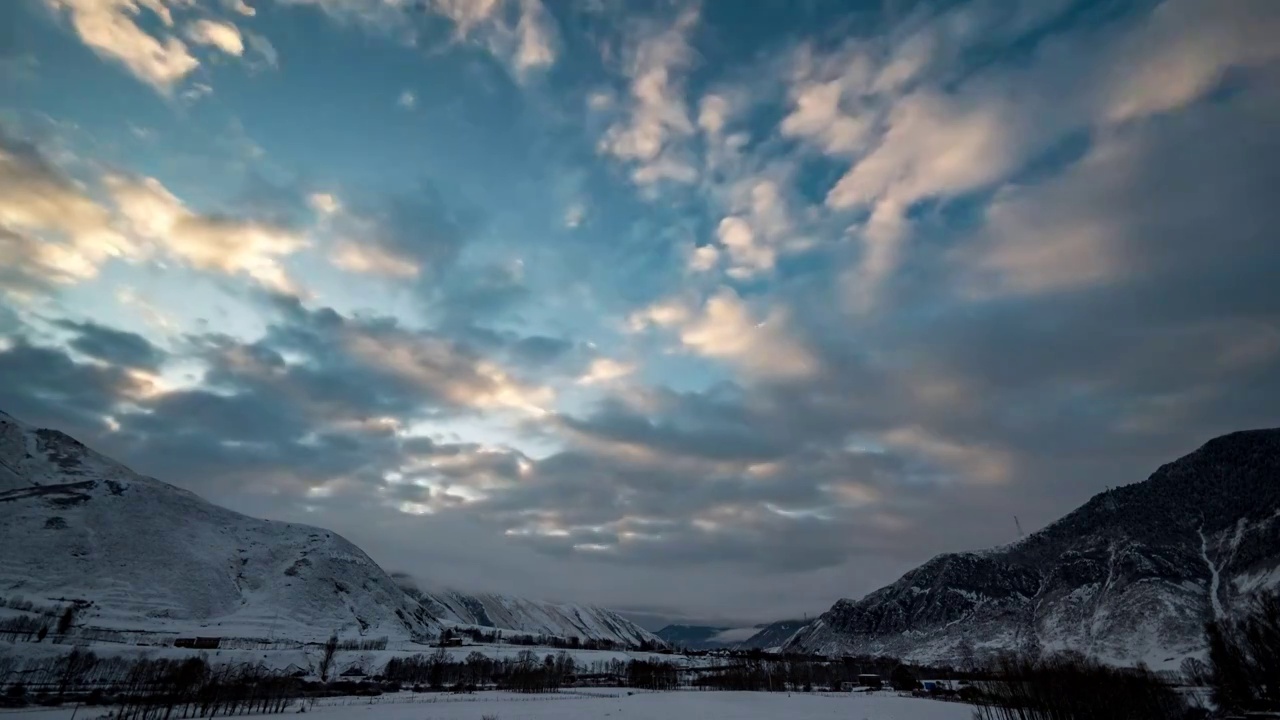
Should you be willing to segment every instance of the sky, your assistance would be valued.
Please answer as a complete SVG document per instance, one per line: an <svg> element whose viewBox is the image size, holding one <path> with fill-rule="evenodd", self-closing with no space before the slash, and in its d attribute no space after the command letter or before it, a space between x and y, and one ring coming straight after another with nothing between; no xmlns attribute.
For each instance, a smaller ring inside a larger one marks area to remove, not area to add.
<svg viewBox="0 0 1280 720"><path fill-rule="evenodd" d="M594 603L662 618L762 621L820 613L838 598L862 596L937 553L1000 545L1053 521L1104 488L1133 482L1225 431L1280 425L1280 4L1269 0L862 2L827 0L18 0L0 7L0 409L33 424L59 428L134 468L251 515L331 527L420 584Z"/></svg>

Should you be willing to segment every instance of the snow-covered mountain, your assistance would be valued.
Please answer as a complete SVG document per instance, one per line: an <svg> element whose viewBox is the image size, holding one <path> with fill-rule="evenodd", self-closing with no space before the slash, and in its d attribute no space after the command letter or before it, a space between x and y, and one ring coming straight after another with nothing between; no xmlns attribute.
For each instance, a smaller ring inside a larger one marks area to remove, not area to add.
<svg viewBox="0 0 1280 720"><path fill-rule="evenodd" d="M254 519L211 504L189 492L136 473L56 430L34 429L0 413L0 571L0 595L47 603L64 599L93 602L80 621L109 628L260 637L322 638L332 633L403 638L435 635L439 624L360 549L336 534L319 528Z"/></svg>
<svg viewBox="0 0 1280 720"><path fill-rule="evenodd" d="M577 637L581 639L609 640L623 647L662 647L666 644L655 635L609 610L595 606L566 603L556 603L493 593L464 593L452 590L422 590L406 576L397 574L396 579L406 591L423 605L431 615L448 625L474 626L510 630L534 635L541 634L564 638Z"/></svg>
<svg viewBox="0 0 1280 720"><path fill-rule="evenodd" d="M680 624L671 624L665 626L656 632L656 636L675 647L695 650L712 649L731 647L737 643L723 641L718 639L723 633L735 629L728 627Z"/></svg>
<svg viewBox="0 0 1280 720"><path fill-rule="evenodd" d="M785 645L787 641L801 629L805 627L811 621L805 620L784 620L757 626L758 631L745 640L735 645L736 649L756 649L767 650L778 649Z"/></svg>
<svg viewBox="0 0 1280 720"><path fill-rule="evenodd" d="M887 654L921 662L960 661L1007 649L1077 650L1118 665L1144 661L1155 667L1168 667L1203 651L1203 622L1231 611L1248 592L1280 583L1280 429L1239 432L1216 438L1196 451L1157 470L1148 480L1101 493L1064 518L1012 545L987 551L942 554L860 600L842 600L786 643L786 650L832 654Z"/></svg>
<svg viewBox="0 0 1280 720"><path fill-rule="evenodd" d="M394 640L435 637L446 624L474 624L533 633L611 640L622 645L661 644L653 635L605 609L553 604L512 597L445 592L414 597L354 544L325 529L253 518L216 506L183 489L137 474L58 431L33 428L0 411L0 602L21 598L42 605L60 606L77 599L91 604L79 614L79 624L120 630L303 640L323 639L336 630L342 636L388 637Z"/></svg>

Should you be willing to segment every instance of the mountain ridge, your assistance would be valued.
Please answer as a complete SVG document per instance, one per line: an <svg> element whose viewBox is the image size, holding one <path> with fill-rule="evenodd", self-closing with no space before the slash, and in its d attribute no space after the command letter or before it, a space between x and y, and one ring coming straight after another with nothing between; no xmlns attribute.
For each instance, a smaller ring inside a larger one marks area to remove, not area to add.
<svg viewBox="0 0 1280 720"><path fill-rule="evenodd" d="M1111 663L1169 666L1203 652L1202 622L1226 612L1252 590L1280 583L1280 445L1280 428L1236 432L1214 438L1192 453L1160 467L1146 480L1099 493L1074 511L1018 542L984 551L940 554L904 574L899 580L858 600L843 599L786 643L784 650L830 654L886 654L922 662L965 662L975 657L1011 650L1051 651L1076 650Z"/></svg>

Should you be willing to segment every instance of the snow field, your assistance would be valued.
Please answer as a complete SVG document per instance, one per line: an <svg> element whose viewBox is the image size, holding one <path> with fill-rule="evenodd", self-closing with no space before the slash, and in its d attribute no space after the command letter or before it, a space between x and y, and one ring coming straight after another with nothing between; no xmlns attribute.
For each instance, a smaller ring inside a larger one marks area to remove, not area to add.
<svg viewBox="0 0 1280 720"><path fill-rule="evenodd" d="M306 720L479 720L495 716L500 720L736 720L970 720L973 706L882 694L877 695L691 691L657 692L632 692L604 689L594 692L529 695L504 692L483 692L470 695L435 695L433 700L424 695L401 694L368 700L360 698L333 698L308 710ZM11 713L0 712L0 719L8 716L15 720L70 720L72 708ZM84 708L76 717L91 720L99 715L98 709ZM286 718L289 713L270 717Z"/></svg>

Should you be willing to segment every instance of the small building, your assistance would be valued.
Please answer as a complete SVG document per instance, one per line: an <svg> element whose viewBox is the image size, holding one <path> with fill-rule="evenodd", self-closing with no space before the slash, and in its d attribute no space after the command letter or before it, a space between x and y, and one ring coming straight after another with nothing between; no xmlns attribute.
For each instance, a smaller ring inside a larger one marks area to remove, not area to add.
<svg viewBox="0 0 1280 720"><path fill-rule="evenodd" d="M884 685L879 675L875 674L866 673L857 675L857 685L861 687L875 689L879 689Z"/></svg>

